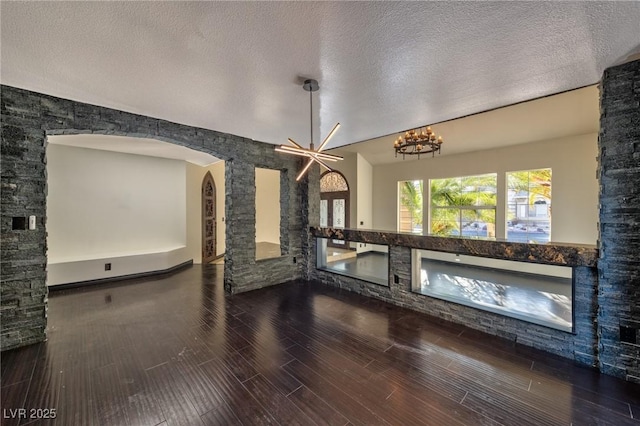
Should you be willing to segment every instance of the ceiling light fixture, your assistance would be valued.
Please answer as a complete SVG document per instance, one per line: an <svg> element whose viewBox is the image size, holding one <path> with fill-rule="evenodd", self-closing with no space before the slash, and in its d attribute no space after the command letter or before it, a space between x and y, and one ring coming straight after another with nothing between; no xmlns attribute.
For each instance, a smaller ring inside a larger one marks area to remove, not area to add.
<svg viewBox="0 0 640 426"><path fill-rule="evenodd" d="M344 159L339 156L321 152L338 129L341 123L337 123L316 151L314 148L313 137L313 116L312 93L319 90L319 86L317 80L312 79L304 80L303 89L309 92L310 102L310 127L311 139L309 149L304 148L289 137L288 141L292 146L284 145L276 146L275 151L310 158L296 178L298 182L305 174L313 163L316 162L330 171L333 171L326 163L326 161L336 161Z"/></svg>
<svg viewBox="0 0 640 426"><path fill-rule="evenodd" d="M443 141L442 136L437 137L430 127L426 127L424 130L416 129L405 132L404 136L400 136L394 143L395 154L396 158L400 152L405 160L405 155L417 155L419 160L421 154L432 153L433 158L436 152L440 154L441 148Z"/></svg>

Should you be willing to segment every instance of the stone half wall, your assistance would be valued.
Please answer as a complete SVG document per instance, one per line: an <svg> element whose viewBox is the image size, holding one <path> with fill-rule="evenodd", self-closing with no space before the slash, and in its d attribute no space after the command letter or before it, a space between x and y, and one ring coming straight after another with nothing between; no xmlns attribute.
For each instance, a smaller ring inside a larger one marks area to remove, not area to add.
<svg viewBox="0 0 640 426"><path fill-rule="evenodd" d="M594 247L576 245L572 246L537 245L494 241L421 236L370 231L346 230L335 230L315 228L310 231L318 237L331 237L376 244L389 244L389 286L384 286L313 268L310 275L315 280L389 302L396 305L422 312L439 319L467 326L480 331L571 359L584 366L598 367L598 352L596 323L597 311L597 270L595 266L597 251ZM412 263L410 247L495 258L572 266L574 278L574 333L565 332L423 295L411 291Z"/></svg>
<svg viewBox="0 0 640 426"><path fill-rule="evenodd" d="M46 284L46 194L47 188L45 147L47 134L88 134L92 133L151 138L184 146L211 154L226 161L225 170L226 194L226 227L225 288L233 294L307 276L306 255L309 243L308 222L309 181L295 182L296 171L302 166L299 158L276 153L272 145L232 135L49 96L1 85L1 183L2 187L1 216L1 265L0 346L3 350L41 341L45 338L47 289ZM281 170L281 257L255 261L255 167ZM15 229L14 218L26 218L32 215L38 217L36 230Z"/></svg>
<svg viewBox="0 0 640 426"><path fill-rule="evenodd" d="M603 369L606 373L640 383L640 61L636 60L605 71L601 85L601 112L599 142L598 175L600 187L599 238L600 257L598 263L600 287L598 300L599 304L598 318L600 342L600 357Z"/></svg>

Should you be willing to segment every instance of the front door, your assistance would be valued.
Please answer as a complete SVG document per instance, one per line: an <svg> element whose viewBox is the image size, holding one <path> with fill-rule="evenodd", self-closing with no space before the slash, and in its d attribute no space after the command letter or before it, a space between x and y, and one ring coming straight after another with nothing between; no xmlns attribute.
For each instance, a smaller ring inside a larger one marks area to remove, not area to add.
<svg viewBox="0 0 640 426"><path fill-rule="evenodd" d="M321 189L320 214L320 227L345 228L349 228L349 199L350 195L348 185L343 175L337 171L333 171L322 174L320 183ZM348 248L346 242L342 240L330 240L327 244L331 247Z"/></svg>
<svg viewBox="0 0 640 426"><path fill-rule="evenodd" d="M202 187L202 264L208 263L216 258L216 207L215 203L216 197L216 190L214 181L210 172L207 172L203 180Z"/></svg>

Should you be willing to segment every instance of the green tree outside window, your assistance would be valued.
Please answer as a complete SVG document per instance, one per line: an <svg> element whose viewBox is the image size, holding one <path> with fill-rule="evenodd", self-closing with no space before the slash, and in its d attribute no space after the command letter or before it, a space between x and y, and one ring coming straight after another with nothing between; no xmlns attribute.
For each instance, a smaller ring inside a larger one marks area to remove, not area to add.
<svg viewBox="0 0 640 426"><path fill-rule="evenodd" d="M431 179L430 184L431 210L431 234L438 235L464 235L493 236L495 231L495 215L497 178L495 174L439 179Z"/></svg>

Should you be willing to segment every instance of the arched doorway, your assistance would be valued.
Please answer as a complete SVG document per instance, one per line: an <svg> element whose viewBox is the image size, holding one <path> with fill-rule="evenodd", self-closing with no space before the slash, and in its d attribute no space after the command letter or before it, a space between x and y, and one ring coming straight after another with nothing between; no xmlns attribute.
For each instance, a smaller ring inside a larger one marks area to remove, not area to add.
<svg viewBox="0 0 640 426"><path fill-rule="evenodd" d="M202 263L205 264L214 260L217 256L216 251L216 191L214 180L210 172L206 172L202 184Z"/></svg>
<svg viewBox="0 0 640 426"><path fill-rule="evenodd" d="M350 202L350 190L346 179L343 174L337 171L328 171L322 174L320 181L320 223L321 227L345 228L349 228ZM345 248L345 241L337 240L330 240L327 244L331 247Z"/></svg>

